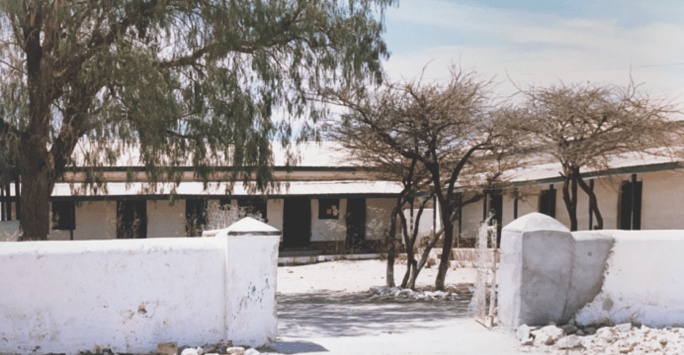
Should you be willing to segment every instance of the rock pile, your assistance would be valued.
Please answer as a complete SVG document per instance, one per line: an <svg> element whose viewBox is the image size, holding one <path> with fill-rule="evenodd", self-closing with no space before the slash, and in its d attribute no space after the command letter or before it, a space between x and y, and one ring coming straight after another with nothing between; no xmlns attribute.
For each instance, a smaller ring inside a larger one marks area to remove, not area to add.
<svg viewBox="0 0 684 355"><path fill-rule="evenodd" d="M398 300L421 301L444 301L469 300L472 295L472 291L467 287L459 289L458 287L449 284L446 291L417 290L415 291L407 288L393 287L392 288L381 286L372 287L367 291L367 295L370 299L377 300Z"/></svg>
<svg viewBox="0 0 684 355"><path fill-rule="evenodd" d="M546 348L552 354L592 355L597 354L641 354L652 353L680 355L684 353L684 328L666 328L658 329L645 326L635 327L630 322L610 327L604 327L597 329L592 327L578 328L572 325L558 327L552 324L544 327L538 328L521 325L516 332L516 336L523 346L522 350L533 347Z"/></svg>

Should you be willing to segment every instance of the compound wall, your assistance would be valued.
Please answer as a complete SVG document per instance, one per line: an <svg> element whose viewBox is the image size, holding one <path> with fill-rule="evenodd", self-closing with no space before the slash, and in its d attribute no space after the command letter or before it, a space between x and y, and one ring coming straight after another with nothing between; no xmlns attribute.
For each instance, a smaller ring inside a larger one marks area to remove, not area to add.
<svg viewBox="0 0 684 355"><path fill-rule="evenodd" d="M550 322L564 324L573 319L580 325L599 324L618 324L632 321L655 327L684 324L684 275L681 271L684 266L684 230L621 231L617 230L570 232L559 222L538 212L520 218L503 229L499 279L499 316L503 326L514 328L522 324L535 325L544 325Z"/></svg>
<svg viewBox="0 0 684 355"><path fill-rule="evenodd" d="M259 346L275 339L277 322L275 305L278 235L257 236L251 235L227 236L212 238L166 238L130 240L26 242L4 243L0 253L0 353L73 353L83 350L92 350L96 345L125 353L146 353L156 350L158 343L175 341L180 345L202 345L231 340L236 344Z"/></svg>

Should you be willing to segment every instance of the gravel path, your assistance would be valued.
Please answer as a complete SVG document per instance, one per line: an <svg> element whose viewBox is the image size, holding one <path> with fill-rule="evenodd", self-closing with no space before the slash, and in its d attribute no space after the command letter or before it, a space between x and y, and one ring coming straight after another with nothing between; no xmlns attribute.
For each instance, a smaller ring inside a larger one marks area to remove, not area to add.
<svg viewBox="0 0 684 355"><path fill-rule="evenodd" d="M377 260L360 261L338 261L302 266L280 267L278 271L278 341L263 351L293 354L297 353L334 355L342 354L547 354L543 350L522 349L513 335L499 330L489 331L474 321L468 311L468 286L475 281L475 270L466 268L449 270L446 284L451 284L464 296L451 300L413 301L406 299L371 298L368 292L372 286L384 286L385 262ZM437 269L425 269L417 281L418 288L428 288L433 284ZM395 272L397 281L403 276L405 266L397 264Z"/></svg>

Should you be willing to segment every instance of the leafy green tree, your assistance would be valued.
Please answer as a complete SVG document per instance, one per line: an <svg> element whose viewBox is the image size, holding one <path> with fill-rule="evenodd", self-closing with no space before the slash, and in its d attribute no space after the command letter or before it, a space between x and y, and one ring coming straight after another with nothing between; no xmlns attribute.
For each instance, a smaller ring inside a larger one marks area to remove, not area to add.
<svg viewBox="0 0 684 355"><path fill-rule="evenodd" d="M205 182L216 165L236 166L229 179L250 179L258 190L271 184L271 142L305 138L314 132L311 124L326 110L308 99L309 91L354 80L381 81L381 60L389 55L382 38L384 10L393 0L269 0L90 0L86 1L42 0L1 0L0 5L0 71L2 75L0 137L7 147L16 146L21 177L24 239L46 239L49 232L49 199L55 183L77 165L87 168L87 183L97 183L96 167L111 164L127 150L137 150L150 182L180 182L182 167L192 166ZM285 118L276 121L276 112Z"/></svg>

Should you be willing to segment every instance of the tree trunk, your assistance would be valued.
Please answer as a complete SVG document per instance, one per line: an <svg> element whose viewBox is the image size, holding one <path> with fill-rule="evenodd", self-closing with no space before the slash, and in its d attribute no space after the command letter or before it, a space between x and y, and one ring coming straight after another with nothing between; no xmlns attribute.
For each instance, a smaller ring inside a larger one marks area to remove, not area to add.
<svg viewBox="0 0 684 355"><path fill-rule="evenodd" d="M418 276L427 261L429 254L431 250L439 239L444 230L442 229L434 235L428 246L424 250L420 260L413 268L412 273L406 288L415 289L415 284Z"/></svg>
<svg viewBox="0 0 684 355"><path fill-rule="evenodd" d="M569 216L571 226L570 227L570 231L576 231L578 225L576 211L576 199L570 195L570 188L571 182L574 187L574 196L576 196L576 192L577 186L576 181L572 177L570 173L564 175L564 181L562 191L563 195L563 199Z"/></svg>
<svg viewBox="0 0 684 355"><path fill-rule="evenodd" d="M585 193L589 196L590 208L590 213L593 213L596 217L596 224L592 229L599 230L603 229L603 219L598 207L597 200L596 196L594 192L584 181L581 176L578 168L575 173L577 181L578 181L579 185Z"/></svg>
<svg viewBox="0 0 684 355"><path fill-rule="evenodd" d="M450 218L441 218L444 226L444 244L442 250L438 272L435 283L436 290L444 291L446 273L447 273L449 266L449 260L452 249L453 237L453 224ZM451 208L443 206L441 206L443 210L442 215L451 216Z"/></svg>
<svg viewBox="0 0 684 355"><path fill-rule="evenodd" d="M48 171L44 169L36 173L22 175L21 197L20 196L23 215L21 221L21 226L23 233L22 240L47 240L49 233L49 224L50 212L49 203L53 185L50 181Z"/></svg>
<svg viewBox="0 0 684 355"><path fill-rule="evenodd" d="M386 236L387 258L386 283L386 287L395 287L394 274L395 251L396 221L398 213L400 209L397 205L392 211L389 230Z"/></svg>
<svg viewBox="0 0 684 355"><path fill-rule="evenodd" d="M402 222L404 243L405 245L407 257L407 266L405 274L402 280L401 287L406 289L412 271L416 266L415 256L414 255L413 248L415 244L418 226L415 222L411 234L413 238L409 237L409 234L407 228L406 218L401 213L399 216Z"/></svg>

